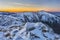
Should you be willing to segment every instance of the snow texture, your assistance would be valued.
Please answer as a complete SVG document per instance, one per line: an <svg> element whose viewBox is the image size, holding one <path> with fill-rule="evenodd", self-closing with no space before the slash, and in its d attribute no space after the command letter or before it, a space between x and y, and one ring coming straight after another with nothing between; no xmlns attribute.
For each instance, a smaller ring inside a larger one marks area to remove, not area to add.
<svg viewBox="0 0 60 40"><path fill-rule="evenodd" d="M42 11L38 12L25 12L15 13L17 12L13 13L5 12L0 12L0 40L60 40L60 36L59 32L60 28L60 18L56 16L46 12ZM58 32L57 33L57 31L58 31Z"/></svg>

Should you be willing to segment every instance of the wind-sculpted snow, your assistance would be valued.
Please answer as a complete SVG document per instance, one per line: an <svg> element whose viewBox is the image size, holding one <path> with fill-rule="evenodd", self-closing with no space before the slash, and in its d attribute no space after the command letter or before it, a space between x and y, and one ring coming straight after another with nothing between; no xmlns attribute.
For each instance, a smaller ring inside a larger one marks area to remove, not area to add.
<svg viewBox="0 0 60 40"><path fill-rule="evenodd" d="M60 32L60 18L56 16L46 12L40 11L42 12L26 12L14 13L4 12L0 12L0 40L60 40L60 34L59 36ZM2 37L3 37L3 38L2 39Z"/></svg>
<svg viewBox="0 0 60 40"><path fill-rule="evenodd" d="M3 38L1 37L2 39L1 40L4 38L5 38L6 40L60 40L60 38L59 38L60 36L56 34L53 31L52 28L49 27L48 25L46 25L40 22L37 22L37 23L30 23L30 22L27 22L27 23L22 23L22 25L21 26L18 26L18 25L17 26L10 26L8 29L3 29L1 28L2 29L1 32L3 32L3 34L0 34L3 35ZM4 34L4 35L3 34Z"/></svg>

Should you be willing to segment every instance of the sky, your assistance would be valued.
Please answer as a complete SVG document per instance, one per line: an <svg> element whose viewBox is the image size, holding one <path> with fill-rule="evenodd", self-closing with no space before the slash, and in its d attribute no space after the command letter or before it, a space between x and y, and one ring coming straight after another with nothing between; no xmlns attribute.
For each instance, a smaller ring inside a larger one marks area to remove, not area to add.
<svg viewBox="0 0 60 40"><path fill-rule="evenodd" d="M60 0L0 0L0 11L35 11L40 10L53 11L60 11Z"/></svg>

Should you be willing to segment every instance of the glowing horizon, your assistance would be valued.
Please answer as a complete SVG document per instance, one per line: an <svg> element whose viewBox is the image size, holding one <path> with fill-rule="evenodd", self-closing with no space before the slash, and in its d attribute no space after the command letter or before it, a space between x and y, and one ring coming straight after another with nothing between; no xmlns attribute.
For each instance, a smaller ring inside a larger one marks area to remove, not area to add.
<svg viewBox="0 0 60 40"><path fill-rule="evenodd" d="M0 11L4 11L15 12L28 11L38 11L42 10L49 11L56 11L60 12L60 1L58 0L52 0L54 1L50 0L0 0Z"/></svg>
<svg viewBox="0 0 60 40"><path fill-rule="evenodd" d="M49 11L54 12L52 11L60 12L60 9L52 8L35 8L31 7L33 8L6 8L0 9L0 11L4 11L13 12L19 12L30 11L39 11L44 10L45 11Z"/></svg>

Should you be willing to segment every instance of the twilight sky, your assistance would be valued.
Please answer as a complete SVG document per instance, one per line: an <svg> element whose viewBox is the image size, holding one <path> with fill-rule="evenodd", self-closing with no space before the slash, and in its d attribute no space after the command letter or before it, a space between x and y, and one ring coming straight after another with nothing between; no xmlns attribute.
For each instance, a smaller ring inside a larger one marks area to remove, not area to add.
<svg viewBox="0 0 60 40"><path fill-rule="evenodd" d="M27 10L25 11L30 10L28 11L32 10L30 11L37 10L41 10L54 11L60 11L60 0L0 0L0 10L6 11L4 10L14 11L12 10L17 11L22 11Z"/></svg>

